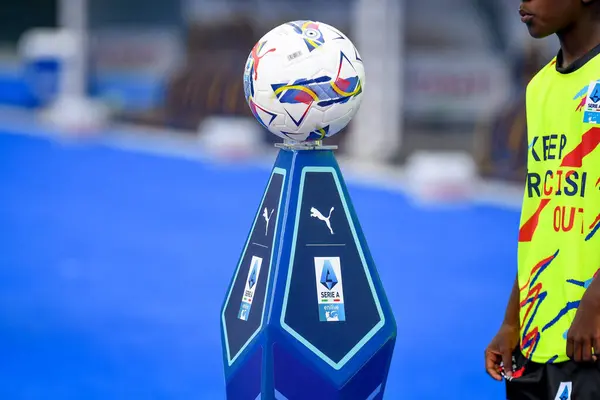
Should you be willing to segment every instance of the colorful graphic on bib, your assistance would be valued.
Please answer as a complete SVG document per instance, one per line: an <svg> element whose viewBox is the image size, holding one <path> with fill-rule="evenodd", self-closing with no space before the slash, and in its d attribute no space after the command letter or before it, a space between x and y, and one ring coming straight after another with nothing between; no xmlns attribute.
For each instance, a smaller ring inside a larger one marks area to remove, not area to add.
<svg viewBox="0 0 600 400"><path fill-rule="evenodd" d="M540 337L540 331L538 326L532 327L532 323L539 308L549 294L543 288L542 282L538 282L540 275L548 268L558 255L559 251L557 251L552 255L542 260L535 265L530 272L529 278L525 284L520 287L520 293L527 289L527 293L524 297L521 293L520 299L521 317L522 334L521 341L521 349L524 355L528 358L534 353L538 344Z"/></svg>
<svg viewBox="0 0 600 400"><path fill-rule="evenodd" d="M584 123L596 124L600 124L600 81L594 81L588 86L588 90L587 95L582 101L585 106L582 107L584 111L583 120Z"/></svg>
<svg viewBox="0 0 600 400"><path fill-rule="evenodd" d="M542 260L533 267L530 273L528 280L520 288L521 293L526 289L528 293L524 296L521 294L521 324L524 328L522 332L521 345L521 349L524 355L529 358L533 355L541 338L541 334L555 325L571 311L576 310L579 306L580 300L569 301L541 328L532 324L538 310L544 301L549 295L548 291L544 289L540 276L551 264L555 260L559 253L558 249L553 255ZM597 276L600 270L597 270L593 276L584 281L572 279L567 279L566 283L582 287L585 290ZM558 356L556 354L546 362L552 363ZM566 340L568 329L563 334L563 338Z"/></svg>
<svg viewBox="0 0 600 400"><path fill-rule="evenodd" d="M587 101L587 98L588 86L586 86L580 90L574 97L573 100L579 100L579 102L576 108L576 111L582 111Z"/></svg>
<svg viewBox="0 0 600 400"><path fill-rule="evenodd" d="M581 206L575 206L557 205L549 208L552 199L558 197L574 197L584 198L589 191L597 189L598 185L592 187L598 176L588 176L588 171L582 170L583 159L600 148L600 128L592 128L581 135L581 140L572 150L567 152L567 136L563 134L553 134L533 137L530 146L530 163L551 160L560 160L559 166L554 169L548 169L543 173L531 171L527 172L525 194L528 198L540 198L538 206L528 219L522 223L519 233L519 242L531 242L536 231L542 211L546 210L552 210L553 216L553 228L555 232L568 232L576 229L589 240L597 231L600 220L595 213L592 217L585 215L585 209Z"/></svg>

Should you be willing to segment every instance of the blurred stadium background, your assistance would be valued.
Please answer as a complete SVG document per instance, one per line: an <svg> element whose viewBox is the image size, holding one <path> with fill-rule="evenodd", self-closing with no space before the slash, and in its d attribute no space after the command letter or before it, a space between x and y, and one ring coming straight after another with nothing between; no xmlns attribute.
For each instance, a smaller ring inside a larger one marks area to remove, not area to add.
<svg viewBox="0 0 600 400"><path fill-rule="evenodd" d="M482 352L499 325L515 271L516 238L526 144L523 92L528 79L553 55L556 46L552 39L530 42L517 16L518 1L469 0L4 0L0 13L0 349L0 399L224 399L218 312L273 161L275 138L255 124L243 97L242 78L243 66L253 44L272 27L289 20L314 19L336 26L353 40L365 61L367 84L361 110L348 129L333 138L358 214L399 323L399 335L385 399L503 399L503 387L485 377Z"/></svg>

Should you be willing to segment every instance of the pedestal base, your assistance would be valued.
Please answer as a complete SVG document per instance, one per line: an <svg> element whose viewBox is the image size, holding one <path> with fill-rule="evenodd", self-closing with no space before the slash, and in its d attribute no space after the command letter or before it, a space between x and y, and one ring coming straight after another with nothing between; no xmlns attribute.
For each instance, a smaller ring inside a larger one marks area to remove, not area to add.
<svg viewBox="0 0 600 400"><path fill-rule="evenodd" d="M382 399L396 337L396 324L333 152L323 147L295 148L282 145L223 305L221 319L224 364L228 399L243 400L270 399L287 400Z"/></svg>

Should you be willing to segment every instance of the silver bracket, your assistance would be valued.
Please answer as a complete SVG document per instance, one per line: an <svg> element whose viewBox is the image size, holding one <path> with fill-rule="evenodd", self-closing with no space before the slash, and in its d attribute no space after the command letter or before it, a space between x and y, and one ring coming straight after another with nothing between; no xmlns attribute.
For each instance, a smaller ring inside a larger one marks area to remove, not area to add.
<svg viewBox="0 0 600 400"><path fill-rule="evenodd" d="M279 148L286 150L296 151L319 150L334 150L339 147L335 145L323 145L322 140L318 140L307 142L296 142L287 140L282 143L276 143L274 147Z"/></svg>

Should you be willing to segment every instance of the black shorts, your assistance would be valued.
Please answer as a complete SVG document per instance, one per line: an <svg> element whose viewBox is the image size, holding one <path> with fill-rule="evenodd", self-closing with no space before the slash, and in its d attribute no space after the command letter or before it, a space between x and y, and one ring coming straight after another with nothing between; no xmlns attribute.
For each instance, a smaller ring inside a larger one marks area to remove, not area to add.
<svg viewBox="0 0 600 400"><path fill-rule="evenodd" d="M600 400L600 360L592 363L576 363L572 361L552 364L538 364L528 360L518 350L513 356L515 376L506 382L506 400Z"/></svg>

